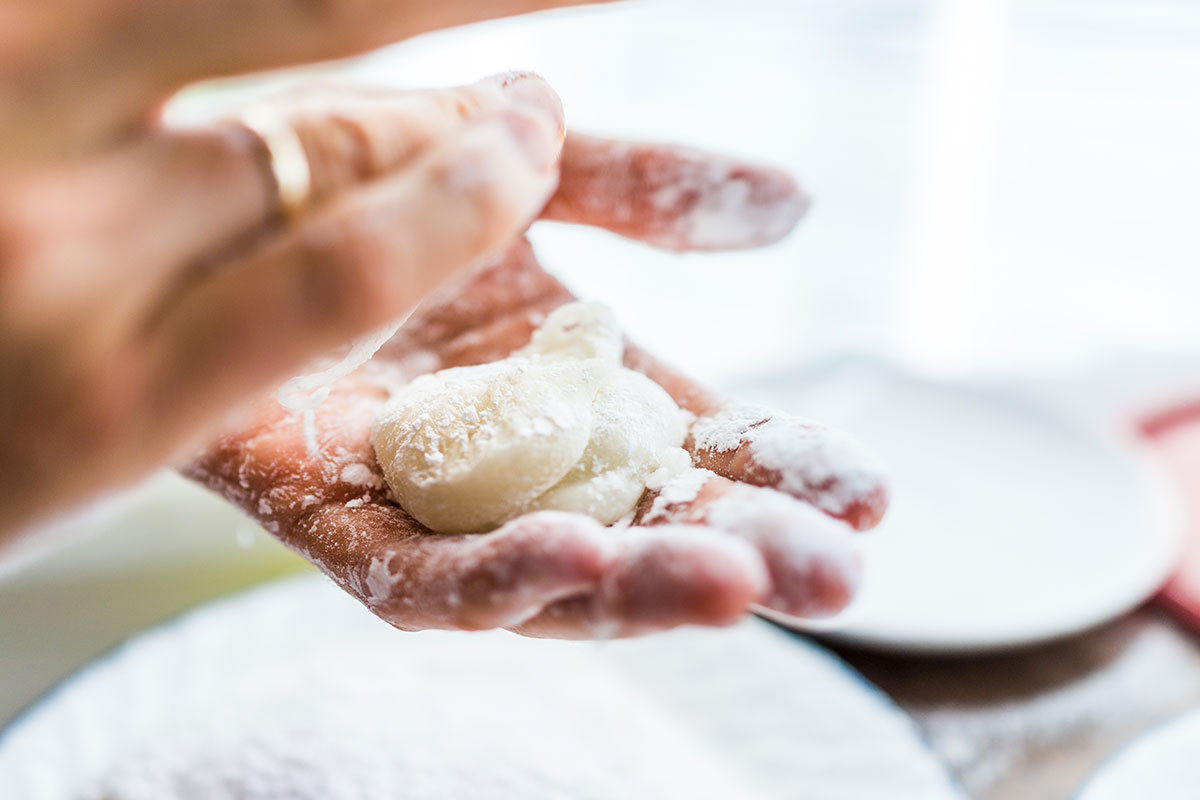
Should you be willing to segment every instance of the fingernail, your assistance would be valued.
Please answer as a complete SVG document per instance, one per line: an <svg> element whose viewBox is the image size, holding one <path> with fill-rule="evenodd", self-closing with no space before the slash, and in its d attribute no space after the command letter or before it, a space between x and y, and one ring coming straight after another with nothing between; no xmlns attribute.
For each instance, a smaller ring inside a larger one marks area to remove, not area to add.
<svg viewBox="0 0 1200 800"><path fill-rule="evenodd" d="M514 111L501 113L499 120L504 126L531 166L540 172L549 169L557 160L560 152L562 140L557 131L553 130L543 121L532 114Z"/></svg>
<svg viewBox="0 0 1200 800"><path fill-rule="evenodd" d="M490 77L483 82L495 84L506 98L516 107L530 109L552 121L560 136L563 134L564 120L561 101L554 89L540 76L530 71L514 71Z"/></svg>

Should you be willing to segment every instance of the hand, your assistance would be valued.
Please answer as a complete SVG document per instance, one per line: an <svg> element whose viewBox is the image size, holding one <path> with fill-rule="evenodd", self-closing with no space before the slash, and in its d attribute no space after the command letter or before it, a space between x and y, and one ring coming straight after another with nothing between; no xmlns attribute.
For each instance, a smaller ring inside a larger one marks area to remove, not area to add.
<svg viewBox="0 0 1200 800"><path fill-rule="evenodd" d="M687 443L696 465L713 471L687 473L656 496L643 497L633 528L609 529L582 515L543 511L522 517L489 534L443 536L426 531L390 499L369 441L370 424L391 391L423 372L499 359L527 342L533 329L549 310L573 297L539 267L528 245L520 241L502 258L438 301L426 304L365 367L337 383L316 414L319 452L308 453L300 417L267 399L249 424L219 439L187 472L236 503L386 621L405 630L507 628L529 635L582 638L640 634L686 624L724 625L756 606L777 614L808 618L837 612L848 600L859 576L851 529L873 526L886 506L886 485L879 469L845 437L818 425L723 400L629 345L625 363L653 378L697 418ZM607 143L568 136L559 190L547 209L548 217L575 222L597 222L680 250L711 241L691 226L698 208L711 209L728 197L758 198L721 207L722 229L744 231L732 247L765 243L793 225L800 202L791 181L774 172L669 147ZM652 200L674 185L687 202L655 206ZM683 181L683 175L725 176L717 181ZM731 179L753 190L728 192Z"/></svg>
<svg viewBox="0 0 1200 800"><path fill-rule="evenodd" d="M134 479L209 437L231 411L328 349L404 312L448 275L510 244L543 205L556 184L562 122L556 95L534 77L510 76L457 90L405 93L302 87L275 104L275 113L292 123L313 162L314 196L305 213L284 227L264 144L232 120L185 130L164 128L156 111L168 95L193 80L344 56L439 27L578 2L574 0L336 0L312 3L161 0L121 2L47 0L0 7L0 426L0 543L38 517Z"/></svg>

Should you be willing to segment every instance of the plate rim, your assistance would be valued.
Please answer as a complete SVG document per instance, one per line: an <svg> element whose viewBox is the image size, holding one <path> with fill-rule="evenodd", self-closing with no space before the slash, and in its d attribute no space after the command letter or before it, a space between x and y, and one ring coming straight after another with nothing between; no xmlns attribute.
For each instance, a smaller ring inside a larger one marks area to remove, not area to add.
<svg viewBox="0 0 1200 800"><path fill-rule="evenodd" d="M770 614L759 614L770 621L837 646L882 653L937 657L985 656L1025 649L1083 635L1102 627L1151 600L1173 574L1187 541L1186 516L1182 491L1151 444L1138 435L1136 420L1120 423L1082 409L1068 409L1028 388L979 379L956 380L920 374L883 358L851 355L824 359L797 369L743 377L737 385L766 387L771 379L789 379L794 385L816 385L842 369L865 370L893 384L899 384L1003 406L1039 417L1101 445L1110 455L1122 457L1137 476L1141 495L1147 500L1154 526L1161 534L1162 548L1153 571L1148 570L1146 579L1094 613L1080 616L1074 624L1045 627L1024 633L1006 630L997 635L980 637L892 635L841 628L841 615L827 621L781 620Z"/></svg>

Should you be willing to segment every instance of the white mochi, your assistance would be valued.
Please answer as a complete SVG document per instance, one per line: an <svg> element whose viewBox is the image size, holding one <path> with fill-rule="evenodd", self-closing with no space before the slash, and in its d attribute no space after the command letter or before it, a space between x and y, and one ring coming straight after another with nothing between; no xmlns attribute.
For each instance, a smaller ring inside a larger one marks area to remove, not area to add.
<svg viewBox="0 0 1200 800"><path fill-rule="evenodd" d="M421 377L396 393L375 422L372 439L382 470L399 503L420 522L440 533L483 532L527 511L547 509L583 512L607 525L632 512L652 472L686 463L680 449L686 435L687 417L660 386L621 365L622 338L610 309L597 303L571 303L554 311L534 334L528 346L504 360L477 366L452 368Z"/></svg>

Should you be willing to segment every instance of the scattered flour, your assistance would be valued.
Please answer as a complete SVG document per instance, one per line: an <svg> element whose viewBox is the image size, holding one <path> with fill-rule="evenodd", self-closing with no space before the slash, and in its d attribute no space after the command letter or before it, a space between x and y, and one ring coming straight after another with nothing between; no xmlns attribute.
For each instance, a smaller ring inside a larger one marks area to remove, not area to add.
<svg viewBox="0 0 1200 800"><path fill-rule="evenodd" d="M721 631L686 629L646 638L597 644L532 640L501 633L399 635L321 579L303 578L221 603L138 639L72 681L12 730L0 752L0 796L25 800L534 800L684 800L755 800L786 797L849 800L961 800L902 714L831 657L812 645L751 620Z"/></svg>
<svg viewBox="0 0 1200 800"><path fill-rule="evenodd" d="M366 592L360 592L361 595L368 598L372 601L386 599L392 596L398 577L390 571L389 563L395 555L393 551L388 551L382 556L373 557L368 569L365 585Z"/></svg>
<svg viewBox="0 0 1200 800"><path fill-rule="evenodd" d="M651 523L665 519L672 509L688 504L696 499L705 483L717 476L709 470L697 468L685 468L669 476L661 471L653 473L647 483L647 488L658 491L653 503L642 519L644 523ZM666 482L662 482L663 477L667 478Z"/></svg>
<svg viewBox="0 0 1200 800"><path fill-rule="evenodd" d="M524 655L519 643L495 642L491 647L468 641L430 641L404 658L379 659L379 650L339 651L309 661L241 703L219 701L205 716L165 727L142 750L117 765L85 800L376 800L404 797L408 800L616 800L623 797L694 799L763 798L677 723L595 662L570 651L542 651L538 661Z"/></svg>
<svg viewBox="0 0 1200 800"><path fill-rule="evenodd" d="M357 462L353 462L344 466L340 473L340 480L353 485L378 488L382 485L382 481L368 465Z"/></svg>
<svg viewBox="0 0 1200 800"><path fill-rule="evenodd" d="M353 372L367 361L389 340L396 334L406 318L401 318L382 327L353 343L341 359L322 370L291 378L278 388L275 399L285 408L302 413L306 447L309 455L316 455L319 451L315 421L315 411L329 395L331 384Z"/></svg>

